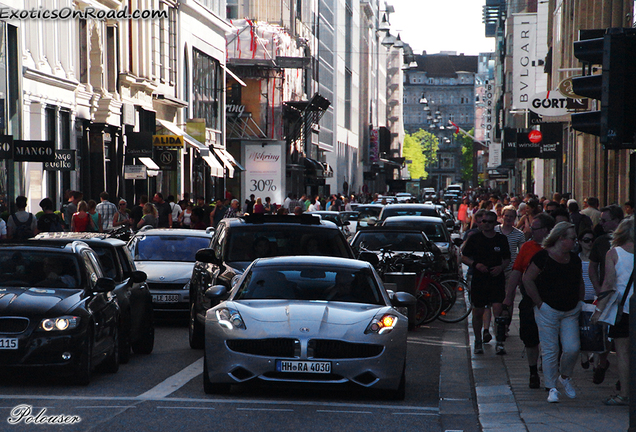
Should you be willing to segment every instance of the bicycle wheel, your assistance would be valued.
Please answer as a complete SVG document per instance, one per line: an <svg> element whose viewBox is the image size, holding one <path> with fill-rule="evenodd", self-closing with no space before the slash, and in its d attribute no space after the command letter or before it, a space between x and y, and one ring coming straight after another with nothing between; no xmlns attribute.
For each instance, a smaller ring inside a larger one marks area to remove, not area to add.
<svg viewBox="0 0 636 432"><path fill-rule="evenodd" d="M454 301L450 308L442 311L438 317L440 321L450 323L460 322L468 316L472 310L472 305L470 297L470 289L464 281L452 279L448 279L440 282L440 284L452 292L453 292Z"/></svg>
<svg viewBox="0 0 636 432"><path fill-rule="evenodd" d="M437 286L434 280L429 279L428 282L424 282L424 285L419 288L416 294L417 303L416 308L416 318L415 323L417 326L429 323L433 321L438 317L442 310L443 302L443 295L441 291L442 288ZM426 309L420 307L421 304L425 305Z"/></svg>

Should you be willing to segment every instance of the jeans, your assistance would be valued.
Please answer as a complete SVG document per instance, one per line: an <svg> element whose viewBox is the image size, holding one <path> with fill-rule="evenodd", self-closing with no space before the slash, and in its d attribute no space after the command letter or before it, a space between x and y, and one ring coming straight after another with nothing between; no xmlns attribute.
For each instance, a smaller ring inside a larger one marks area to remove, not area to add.
<svg viewBox="0 0 636 432"><path fill-rule="evenodd" d="M562 352L560 363L560 373L565 376L571 377L578 358L580 348L579 315L581 308L581 301L575 308L569 311L563 311L555 310L545 303L541 304L541 309L534 307L535 317L538 328L542 352L545 387L550 388L555 388L559 372L559 338L561 342Z"/></svg>

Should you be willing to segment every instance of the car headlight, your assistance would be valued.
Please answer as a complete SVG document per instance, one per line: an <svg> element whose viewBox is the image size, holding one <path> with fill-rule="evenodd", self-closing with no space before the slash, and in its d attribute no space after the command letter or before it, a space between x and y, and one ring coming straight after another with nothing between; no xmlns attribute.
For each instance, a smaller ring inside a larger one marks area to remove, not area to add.
<svg viewBox="0 0 636 432"><path fill-rule="evenodd" d="M219 324L220 325L230 330L235 329L246 329L245 324L239 312L235 310L227 308L222 308L215 311L215 314Z"/></svg>
<svg viewBox="0 0 636 432"><path fill-rule="evenodd" d="M392 314L387 313L378 318L379 317L375 317L370 323L365 331L365 334L374 333L381 334L390 332L396 325L398 321L398 317Z"/></svg>
<svg viewBox="0 0 636 432"><path fill-rule="evenodd" d="M54 331L63 331L70 330L74 329L78 327L80 322L80 317L76 316L62 316L64 317L51 318L43 319L40 324L38 328L47 332Z"/></svg>

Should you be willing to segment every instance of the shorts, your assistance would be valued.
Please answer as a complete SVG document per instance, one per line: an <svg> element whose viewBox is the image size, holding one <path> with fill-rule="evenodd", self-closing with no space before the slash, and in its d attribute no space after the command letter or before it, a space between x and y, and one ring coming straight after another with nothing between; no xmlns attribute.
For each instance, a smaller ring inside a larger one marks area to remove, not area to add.
<svg viewBox="0 0 636 432"><path fill-rule="evenodd" d="M610 325L609 328L608 337L615 339L616 338L629 338L629 314L623 313L619 322L614 325Z"/></svg>
<svg viewBox="0 0 636 432"><path fill-rule="evenodd" d="M471 301L474 307L479 308L485 308L490 306L495 303L502 303L505 298L505 286L503 285L499 286L494 284L493 285L485 286L473 285L471 288Z"/></svg>
<svg viewBox="0 0 636 432"><path fill-rule="evenodd" d="M525 347L530 348L538 346L540 342L538 329L534 315L534 304L530 297L524 296L519 304L519 337L523 342Z"/></svg>

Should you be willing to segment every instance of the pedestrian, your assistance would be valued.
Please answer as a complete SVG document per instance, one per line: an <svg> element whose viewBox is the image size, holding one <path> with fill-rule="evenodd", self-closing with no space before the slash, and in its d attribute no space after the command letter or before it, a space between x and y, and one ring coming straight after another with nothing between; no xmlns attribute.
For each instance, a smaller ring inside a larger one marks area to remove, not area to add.
<svg viewBox="0 0 636 432"><path fill-rule="evenodd" d="M204 210L199 207L193 209L191 216L191 221L190 228L193 229L203 230L207 229L206 218Z"/></svg>
<svg viewBox="0 0 636 432"><path fill-rule="evenodd" d="M626 217L634 214L634 202L631 200L629 200L625 202L623 206L624 212Z"/></svg>
<svg viewBox="0 0 636 432"><path fill-rule="evenodd" d="M71 232L80 232L93 231L92 226L93 221L92 217L88 213L88 205L85 200L80 200L77 206L78 211L73 214L71 221Z"/></svg>
<svg viewBox="0 0 636 432"><path fill-rule="evenodd" d="M253 213L253 209L255 202L256 204L255 196L254 194L250 194L249 200L245 200L245 202L244 213L251 214Z"/></svg>
<svg viewBox="0 0 636 432"><path fill-rule="evenodd" d="M276 212L276 204L272 204L271 202L271 198L269 196L265 198L265 200L264 209L266 214L272 214Z"/></svg>
<svg viewBox="0 0 636 432"><path fill-rule="evenodd" d="M519 336L524 344L530 374L529 383L529 388L534 389L540 388L540 378L538 373L539 346L540 342L538 330L534 315L534 303L527 293L522 283L522 277L529 265L533 256L542 249L541 243L555 225L554 219L546 213L540 213L533 220L531 227L532 237L522 245L516 258L506 286L506 297L503 303L504 307L512 310L517 287L519 286L522 298L518 306L519 310Z"/></svg>
<svg viewBox="0 0 636 432"><path fill-rule="evenodd" d="M193 209L194 208L193 203L189 202L187 202L186 201L184 210L179 214L178 219L179 223L182 228L190 228L191 224L191 217Z"/></svg>
<svg viewBox="0 0 636 432"><path fill-rule="evenodd" d="M488 307L492 307L493 314L496 318L502 315L502 303L505 297L505 278L504 271L510 261L510 253L507 238L494 230L497 219L496 213L488 210L481 220L481 230L468 238L463 250L462 262L474 269L471 284L471 300L473 304L473 328L475 336L474 354L483 354L482 332L484 311ZM504 355L505 326L502 330L499 321L496 333L496 354Z"/></svg>
<svg viewBox="0 0 636 432"><path fill-rule="evenodd" d="M107 232L112 231L113 227L113 221L114 217L118 210L116 205L109 201L109 192L103 191L100 195L100 203L96 205L96 212L100 215L101 223L99 227L99 232ZM89 205L90 208L90 202Z"/></svg>
<svg viewBox="0 0 636 432"><path fill-rule="evenodd" d="M31 213L26 211L27 199L25 196L18 196L15 201L16 211L8 218L7 225L7 237L11 240L17 240L19 241L34 237L38 233L36 217Z"/></svg>
<svg viewBox="0 0 636 432"><path fill-rule="evenodd" d="M587 215L581 214L577 200L571 199L567 202L567 207L569 212L570 218L570 222L574 224L576 232L580 235L583 231L590 230L594 227L591 219Z"/></svg>
<svg viewBox="0 0 636 432"><path fill-rule="evenodd" d="M223 219L226 212L228 208L226 204L226 200L222 199L218 199L216 203L215 208L209 213L210 226L215 227L218 225L219 221Z"/></svg>
<svg viewBox="0 0 636 432"><path fill-rule="evenodd" d="M240 212L239 207L240 205L238 199L232 199L230 206L226 211L223 217L224 218L234 218L240 216Z"/></svg>
<svg viewBox="0 0 636 432"><path fill-rule="evenodd" d="M589 277L596 293L600 294L605 275L605 271L606 255L611 248L611 244L612 234L619 225L624 215L622 209L617 205L611 205L601 209L601 217L598 224L605 233L597 237L593 243L589 256L589 264L588 271ZM600 384L604 382L605 376L610 364L608 360L609 351L598 354L598 364L594 367L593 380L593 384Z"/></svg>
<svg viewBox="0 0 636 432"><path fill-rule="evenodd" d="M460 204L457 217L461 224L461 232L465 232L466 230L468 219L468 214L469 201L467 197L462 200L462 204Z"/></svg>
<svg viewBox="0 0 636 432"><path fill-rule="evenodd" d="M127 208L127 201L122 198L119 201L119 207L113 218L113 227L116 228L123 226L131 226L133 223L133 221L126 210Z"/></svg>
<svg viewBox="0 0 636 432"><path fill-rule="evenodd" d="M255 205L254 203L252 212L255 214L264 214L265 212L265 208L260 197L259 196L256 200Z"/></svg>
<svg viewBox="0 0 636 432"><path fill-rule="evenodd" d="M180 226L180 222L179 224L178 218L182 211L182 208L178 205L180 204L175 203L175 198L172 194L167 197L167 202L168 202L170 206L172 211L171 215L172 219L172 227L179 228Z"/></svg>
<svg viewBox="0 0 636 432"><path fill-rule="evenodd" d="M563 387L568 398L576 398L576 392L572 380L573 370L578 358L580 345L579 332L579 315L585 291L582 275L581 261L577 254L572 252L578 240L572 223L566 222L557 223L543 242L544 249L535 254L522 279L527 293L534 303L535 319L538 327L542 353L545 387L550 389L547 401L554 404L559 401L560 392L557 388L557 380Z"/></svg>
<svg viewBox="0 0 636 432"><path fill-rule="evenodd" d="M148 195L141 195L139 199L139 204L134 206L131 211L132 227L136 228L138 225L144 214L143 209L146 203L148 203Z"/></svg>
<svg viewBox="0 0 636 432"><path fill-rule="evenodd" d="M589 267L590 261L589 257L594 239L594 234L591 229L587 229L578 234L579 254L582 264L582 273L585 290L584 303L592 304L596 297L596 292L589 276ZM588 369L590 365L590 360L593 353L581 352L581 364L584 369Z"/></svg>
<svg viewBox="0 0 636 432"><path fill-rule="evenodd" d="M72 231L71 227L72 219L73 215L78 211L78 205L81 200L83 200L83 193L78 191L71 191L69 200L62 214L64 219L65 224L68 230Z"/></svg>
<svg viewBox="0 0 636 432"><path fill-rule="evenodd" d="M162 193L158 192L153 196L153 202L157 210L158 214L158 228L172 228L172 209L169 203L165 201Z"/></svg>
<svg viewBox="0 0 636 432"><path fill-rule="evenodd" d="M89 227L88 231L97 232L103 232L103 225L102 221L101 216L96 210L97 203L93 200L89 200L87 204L88 204L88 213L92 219L92 223Z"/></svg>
<svg viewBox="0 0 636 432"><path fill-rule="evenodd" d="M587 207L580 211L582 215L583 214L588 216L592 221L594 227L598 224L601 217L602 210L599 210L599 199L595 197L588 197L584 203L587 202Z"/></svg>
<svg viewBox="0 0 636 432"><path fill-rule="evenodd" d="M64 231L64 225L61 217L54 213L54 208L53 201L47 197L40 201L39 205L42 209L43 213L38 219L37 223L37 227L39 232L60 232Z"/></svg>
<svg viewBox="0 0 636 432"><path fill-rule="evenodd" d="M145 226L151 226L155 228L158 226L158 212L155 206L147 202L143 207L143 216L137 224L137 228L140 229Z"/></svg>
<svg viewBox="0 0 636 432"><path fill-rule="evenodd" d="M601 294L616 290L623 305L619 318L618 305L606 306L613 308L608 311L610 318L610 327L608 336L614 340L614 345L617 358L620 387L619 394L611 396L603 402L607 405L629 405L630 372L629 367L630 348L629 333L629 305L634 289L634 218L630 217L623 220L612 234L612 247L606 256L605 277L601 290ZM598 313L593 316L593 322L597 321L599 314L605 310L599 305Z"/></svg>

